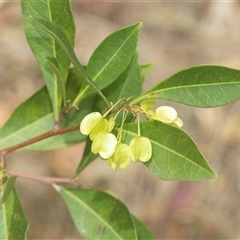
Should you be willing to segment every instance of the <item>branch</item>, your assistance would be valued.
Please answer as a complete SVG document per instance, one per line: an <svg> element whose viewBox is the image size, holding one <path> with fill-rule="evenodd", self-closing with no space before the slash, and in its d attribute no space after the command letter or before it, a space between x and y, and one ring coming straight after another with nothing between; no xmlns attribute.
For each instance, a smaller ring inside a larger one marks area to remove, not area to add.
<svg viewBox="0 0 240 240"><path fill-rule="evenodd" d="M75 104L74 106L68 107L64 107L61 114L59 121L57 122L56 123L54 128L57 130L60 129L61 126L69 112L73 110L74 108L78 110L78 108Z"/></svg>
<svg viewBox="0 0 240 240"><path fill-rule="evenodd" d="M57 135L74 131L79 130L79 125L75 125L77 126L73 126L61 129L55 128L47 132L33 138L25 141L21 143L15 145L7 148L0 151L0 155L3 156L18 149L19 149L32 144L36 142L40 141L53 136Z"/></svg>
<svg viewBox="0 0 240 240"><path fill-rule="evenodd" d="M74 178L64 178L50 177L35 175L33 175L22 173L17 172L13 171L7 170L7 173L8 177L15 176L27 179L32 180L43 183L51 185L55 183L66 183L74 185L76 185L75 181L74 183Z"/></svg>

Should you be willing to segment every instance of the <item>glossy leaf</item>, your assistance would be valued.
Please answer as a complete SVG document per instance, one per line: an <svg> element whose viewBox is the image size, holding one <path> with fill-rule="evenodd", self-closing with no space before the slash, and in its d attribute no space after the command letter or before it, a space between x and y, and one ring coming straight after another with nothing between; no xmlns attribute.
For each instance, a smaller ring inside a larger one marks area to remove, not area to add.
<svg viewBox="0 0 240 240"><path fill-rule="evenodd" d="M141 71L140 66L138 60L138 53L136 52L127 68L124 71L117 79L117 80L113 82L110 86L103 90L103 93L107 96L108 100L114 103L118 101L119 99L124 98L135 97L141 94L142 90Z"/></svg>
<svg viewBox="0 0 240 240"><path fill-rule="evenodd" d="M60 98L62 95L63 102L63 106L66 107L66 95L65 82L63 78L57 62L55 58L48 58L44 59L46 60L50 67L51 67L57 78L59 89L59 90L61 94L61 95L59 94ZM61 103L59 100L59 108L61 107Z"/></svg>
<svg viewBox="0 0 240 240"><path fill-rule="evenodd" d="M145 137L149 138L152 144L152 156L150 160L145 163L149 170L159 178L166 180L199 180L203 179L214 178L215 174L197 147L195 143L185 132L178 128L173 126L162 123L158 121L147 121L141 123L141 135ZM131 123L123 125L124 127L122 135L122 139L125 143L129 144L131 140L135 137L138 131L136 123Z"/></svg>
<svg viewBox="0 0 240 240"><path fill-rule="evenodd" d="M68 58L70 62L71 61L79 75L86 83L91 89L92 87L92 91L95 92L100 95L107 105L109 105L108 101L89 76L79 61L67 37L63 31L55 24L54 23L42 18L33 18L35 22L42 26L54 39L60 48L65 54L65 58ZM79 98L77 102L75 98L73 105L76 105L80 100Z"/></svg>
<svg viewBox="0 0 240 240"><path fill-rule="evenodd" d="M130 214L128 210L125 205L115 198L107 193L103 192L93 189L71 189L63 188L59 186L55 186L55 189L61 194L65 201L69 209L71 215L73 219L75 225L77 229L85 239L100 239L104 240L121 239L137 239L135 228Z"/></svg>
<svg viewBox="0 0 240 240"><path fill-rule="evenodd" d="M29 44L39 64L43 74L53 107L54 117L55 121L59 120L60 109L62 100L56 74L55 73L45 60L45 59L50 57L55 58L60 69L63 80L66 82L70 64L70 61L66 57L64 52L58 45L53 37L41 26L32 18L42 18L56 24L66 35L70 45L73 46L75 35L75 26L73 18L70 4L69 0L60 1L57 5L55 0L41 0L37 1L33 0L21 0L22 11L24 27L26 36Z"/></svg>
<svg viewBox="0 0 240 240"><path fill-rule="evenodd" d="M142 79L140 66L138 60L138 53L136 52L128 66L116 80L110 85L102 91L103 93L107 98L110 102L115 103L119 100L123 98L135 97L141 94L142 90ZM103 101L98 97L95 101L96 102L96 106L95 106L98 111L103 111L106 107Z"/></svg>
<svg viewBox="0 0 240 240"><path fill-rule="evenodd" d="M136 229L138 240L153 240L155 239L153 235L146 225L143 224L139 219L132 215L132 218Z"/></svg>
<svg viewBox="0 0 240 240"><path fill-rule="evenodd" d="M141 66L142 80L144 81L147 77L151 71L152 71L156 64L153 62L149 62L151 63L141 64Z"/></svg>
<svg viewBox="0 0 240 240"><path fill-rule="evenodd" d="M0 239L5 239L3 240L12 239L17 239L21 240L26 239L26 232L28 228L28 222L24 212L23 211L17 195L14 189L15 188L13 188L8 195L5 202L3 204L1 209L0 210ZM7 180L6 182L3 184L6 184Z"/></svg>
<svg viewBox="0 0 240 240"><path fill-rule="evenodd" d="M84 169L92 162L98 157L98 154L94 154L91 150L91 146L92 142L89 138L88 140L87 138L86 143L84 151L83 156L80 163L79 164L78 168L77 166L76 175L77 175L83 171L83 169Z"/></svg>
<svg viewBox="0 0 240 240"><path fill-rule="evenodd" d="M44 87L20 105L5 124L0 130L0 147L3 149L32 138L51 130L54 126L54 121L51 103L47 89ZM47 150L65 147L78 143L86 139L86 136L83 135L78 131L68 133L55 136L28 146L19 150ZM93 98L82 102L83 105L81 110L73 109L67 116L62 126L63 128L80 124L81 120L91 111ZM67 98L74 99L81 84L81 79L77 76L76 78L75 70L72 70L69 75L67 85Z"/></svg>
<svg viewBox="0 0 240 240"><path fill-rule="evenodd" d="M138 23L121 29L113 33L106 38L95 50L90 58L86 71L92 79L99 89L104 89L117 79L117 78L124 70L130 62L135 52L138 40L139 31L142 24ZM93 91L88 85L84 84L83 85L77 97L74 102L78 102L79 100L84 98L90 95Z"/></svg>
<svg viewBox="0 0 240 240"><path fill-rule="evenodd" d="M135 103L140 102L144 100L153 98L166 99L181 103L192 106L199 107L215 107L227 104L232 102L240 98L240 71L238 70L220 66L199 66L186 69L175 74L164 81L161 82L156 86L152 88L133 101Z"/></svg>

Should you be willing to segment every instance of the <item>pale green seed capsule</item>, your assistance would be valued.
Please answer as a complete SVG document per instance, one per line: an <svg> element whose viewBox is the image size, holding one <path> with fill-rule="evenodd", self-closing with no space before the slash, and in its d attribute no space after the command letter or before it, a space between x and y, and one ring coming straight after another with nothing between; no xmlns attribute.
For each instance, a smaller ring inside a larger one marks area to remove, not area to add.
<svg viewBox="0 0 240 240"><path fill-rule="evenodd" d="M90 132L103 117L102 116L99 112L93 112L89 114L84 117L80 125L80 132L85 135L88 135Z"/></svg>
<svg viewBox="0 0 240 240"><path fill-rule="evenodd" d="M128 145L123 143L118 142L115 148L115 151L113 155L108 159L108 164L109 162L110 167L116 170L119 168L124 169L125 169L130 165L131 161L129 155L130 149Z"/></svg>
<svg viewBox="0 0 240 240"><path fill-rule="evenodd" d="M93 141L100 132L107 132L108 128L108 124L109 124L107 119L106 118L102 118L94 127L90 132L89 135L90 139Z"/></svg>
<svg viewBox="0 0 240 240"><path fill-rule="evenodd" d="M173 123L175 119L176 121L177 116L177 112L174 108L167 106L161 106L156 109L155 114L152 118L162 122L167 123Z"/></svg>
<svg viewBox="0 0 240 240"><path fill-rule="evenodd" d="M183 122L178 116L174 121L174 122L180 129L183 125Z"/></svg>
<svg viewBox="0 0 240 240"><path fill-rule="evenodd" d="M136 136L136 137L132 139L129 146L130 148L130 158L133 162L140 161L145 162L149 161L152 155L152 146L150 141L148 138L140 136Z"/></svg>
<svg viewBox="0 0 240 240"><path fill-rule="evenodd" d="M115 147L117 143L117 140L115 135L111 133L105 132L100 132L94 140L91 147L91 151L96 154L97 153L99 153L102 158L106 159L110 158L113 154L115 150Z"/></svg>

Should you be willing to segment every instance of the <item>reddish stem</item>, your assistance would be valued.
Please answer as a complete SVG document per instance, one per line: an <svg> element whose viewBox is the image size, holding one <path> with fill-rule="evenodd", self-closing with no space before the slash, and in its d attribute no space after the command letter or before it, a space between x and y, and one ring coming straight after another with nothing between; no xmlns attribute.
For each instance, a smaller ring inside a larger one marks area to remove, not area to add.
<svg viewBox="0 0 240 240"><path fill-rule="evenodd" d="M75 125L77 126L72 126L67 128L59 129L54 129L40 135L33 138L20 143L10 147L2 150L0 151L0 155L3 156L18 149L19 149L32 144L36 142L40 141L53 136L61 134L70 132L75 131L79 129L79 125Z"/></svg>
<svg viewBox="0 0 240 240"><path fill-rule="evenodd" d="M43 183L51 185L55 183L66 183L76 185L73 178L67 178L49 177L45 176L33 175L22 173L17 172L9 170L7 170L7 173L8 177L15 176L27 179L32 180Z"/></svg>

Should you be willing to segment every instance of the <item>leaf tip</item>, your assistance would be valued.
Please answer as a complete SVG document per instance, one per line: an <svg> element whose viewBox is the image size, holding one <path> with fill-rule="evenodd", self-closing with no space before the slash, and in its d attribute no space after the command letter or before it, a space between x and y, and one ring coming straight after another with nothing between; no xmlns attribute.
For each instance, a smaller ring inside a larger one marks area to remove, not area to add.
<svg viewBox="0 0 240 240"><path fill-rule="evenodd" d="M207 178L209 179L213 179L217 178L217 174L211 169L211 171L209 173Z"/></svg>
<svg viewBox="0 0 240 240"><path fill-rule="evenodd" d="M139 28L141 28L143 24L144 23L140 22L138 24Z"/></svg>
<svg viewBox="0 0 240 240"><path fill-rule="evenodd" d="M56 191L59 192L61 191L61 187L55 184L53 184L53 189L54 187Z"/></svg>
<svg viewBox="0 0 240 240"><path fill-rule="evenodd" d="M212 178L217 178L217 174L213 171L212 177L213 176Z"/></svg>

